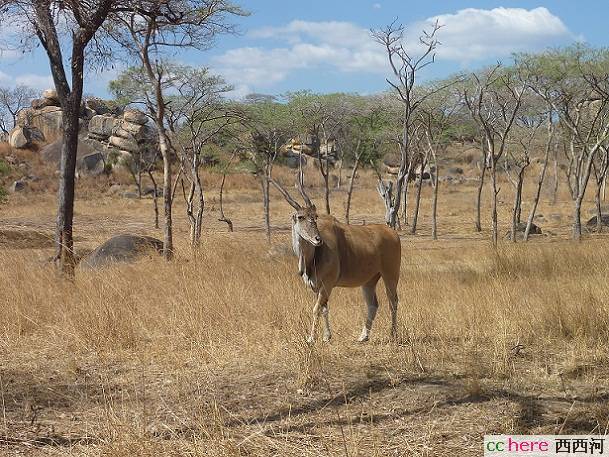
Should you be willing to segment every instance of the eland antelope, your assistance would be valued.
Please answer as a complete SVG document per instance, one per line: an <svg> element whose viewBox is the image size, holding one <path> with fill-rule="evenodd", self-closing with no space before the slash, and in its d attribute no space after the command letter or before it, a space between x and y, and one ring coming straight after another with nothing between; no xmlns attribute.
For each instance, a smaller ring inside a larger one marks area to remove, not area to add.
<svg viewBox="0 0 609 457"><path fill-rule="evenodd" d="M331 337L328 302L331 293L334 287L361 287L367 306L367 317L358 341L363 342L368 340L378 306L376 291L376 285L381 277L384 283L391 311L391 336L396 337L398 299L397 288L400 273L401 245L398 234L392 229L385 225L354 226L341 223L329 215L318 215L315 206L304 191L301 180L299 180L299 190L305 202L304 207L294 200L282 186L271 180L274 186L280 191L291 206L296 210L292 217L292 242L294 252L298 258L298 272L307 286L317 294L317 299L313 309L313 319L308 343L314 343L316 336L316 328L319 317L323 316L324 326L323 341L329 341Z"/></svg>

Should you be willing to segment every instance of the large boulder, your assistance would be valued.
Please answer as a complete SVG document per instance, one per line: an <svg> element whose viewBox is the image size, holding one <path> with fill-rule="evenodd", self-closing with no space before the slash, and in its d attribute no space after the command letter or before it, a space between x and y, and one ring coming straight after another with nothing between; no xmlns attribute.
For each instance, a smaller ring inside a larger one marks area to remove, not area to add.
<svg viewBox="0 0 609 457"><path fill-rule="evenodd" d="M88 126L88 131L90 136L97 137L101 139L107 139L111 136L116 124L117 120L110 115L94 115L90 120Z"/></svg>
<svg viewBox="0 0 609 457"><path fill-rule="evenodd" d="M130 234L123 234L113 237L105 242L81 260L80 264L81 268L94 269L100 268L118 263L130 263L147 256L154 256L160 254L163 248L163 242L153 237Z"/></svg>
<svg viewBox="0 0 609 457"><path fill-rule="evenodd" d="M131 109L132 110L126 110L123 114L123 119L128 122L143 125L147 123L148 119L144 113L140 111Z"/></svg>
<svg viewBox="0 0 609 457"><path fill-rule="evenodd" d="M295 154L297 153L288 152L286 155L286 160L285 158L286 165L290 168L295 169L299 169L300 167L299 163L300 161L300 157L302 157L302 168L306 167L307 163L307 159L305 155Z"/></svg>
<svg viewBox="0 0 609 457"><path fill-rule="evenodd" d="M93 111L98 115L108 114L112 115L113 114L119 114L117 108L112 106L108 103L102 99L97 97L89 97L85 102L85 106Z"/></svg>
<svg viewBox="0 0 609 457"><path fill-rule="evenodd" d="M118 149L123 150L130 152L138 152L139 147L136 141L132 139L123 138L118 136L110 136L109 143Z"/></svg>
<svg viewBox="0 0 609 457"><path fill-rule="evenodd" d="M59 104L59 99L57 93L55 89L47 89L42 92L42 98L43 98L52 102Z"/></svg>
<svg viewBox="0 0 609 457"><path fill-rule="evenodd" d="M592 232L597 230L597 216L595 215L588 220L585 225L586 225L587 230ZM602 214L601 217L601 227L609 227L609 214Z"/></svg>
<svg viewBox="0 0 609 457"><path fill-rule="evenodd" d="M9 143L13 148L20 149L25 148L31 145L33 141L44 141L45 138L41 131L34 127L27 127L17 126L9 133Z"/></svg>
<svg viewBox="0 0 609 457"><path fill-rule="evenodd" d="M25 127L20 127L18 126L12 130L9 135L9 143L12 148L19 149L27 147L31 143Z"/></svg>
<svg viewBox="0 0 609 457"><path fill-rule="evenodd" d="M27 125L38 128L47 140L48 141L52 141L62 136L63 132L62 111L60 107L52 106L48 106L37 110L32 110L28 113L29 121Z"/></svg>
<svg viewBox="0 0 609 457"><path fill-rule="evenodd" d="M78 167L81 172L94 176L97 176L103 173L105 169L105 162L103 154L100 152L95 152L82 157L78 163Z"/></svg>
<svg viewBox="0 0 609 457"><path fill-rule="evenodd" d="M49 144L42 148L40 152L42 159L47 163L56 165L58 169L61 156L61 150L63 142L62 138L61 138ZM86 143L79 137L77 149L77 162L79 165L84 157L100 152L95 150L92 146Z"/></svg>
<svg viewBox="0 0 609 457"><path fill-rule="evenodd" d="M516 226L516 239L523 239L527 224L525 223L518 223ZM542 231L540 227L532 222L531 228L528 235L541 235ZM506 239L511 240L511 229L506 234Z"/></svg>

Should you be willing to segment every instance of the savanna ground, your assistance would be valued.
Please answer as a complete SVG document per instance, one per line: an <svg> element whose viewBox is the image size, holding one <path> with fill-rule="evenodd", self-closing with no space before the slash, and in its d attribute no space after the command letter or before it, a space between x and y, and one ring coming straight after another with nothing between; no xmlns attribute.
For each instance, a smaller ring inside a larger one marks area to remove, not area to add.
<svg viewBox="0 0 609 457"><path fill-rule="evenodd" d="M0 455L198 456L325 456L454 456L481 455L483 434L518 433L606 433L609 426L609 235L589 235L580 243L569 241L571 201L563 192L554 206L545 195L539 210L541 227L548 233L525 244L502 241L497 251L489 244L490 232L473 233L475 181L444 185L439 195L439 241L430 240L429 188L425 187L418 235L402 234L403 254L401 275L398 342L390 341L387 301L379 286L380 311L369 343L355 343L363 322L364 307L359 289L336 289L329 305L334 335L331 343L304 344L314 298L296 275L296 262L289 252L289 207L274 193L272 205L273 242L270 250L263 234L260 191L252 177L230 176L224 209L236 226L232 234L218 221L217 186L209 184L203 246L194 256L187 244L187 224L180 200L174 205L177 248L176 260L168 264L157 258L99 271L79 271L74 283L59 280L45 260L51 255L55 200L53 192L13 195L0 211ZM90 190L80 181L75 226L77 250L87 251L117 232L133 232L162 236L152 225L152 201L124 199ZM353 201L352 222L381 222L383 210L371 175L360 178ZM502 235L507 229L510 185L503 183L501 211ZM342 219L345 191L332 193L333 210ZM311 190L313 199L321 203L321 190Z"/></svg>

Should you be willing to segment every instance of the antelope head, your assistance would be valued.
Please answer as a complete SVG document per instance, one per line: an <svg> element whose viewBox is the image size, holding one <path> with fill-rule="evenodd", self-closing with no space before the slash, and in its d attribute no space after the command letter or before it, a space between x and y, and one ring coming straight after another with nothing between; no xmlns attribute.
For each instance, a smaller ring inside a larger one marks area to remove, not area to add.
<svg viewBox="0 0 609 457"><path fill-rule="evenodd" d="M317 224L317 212L316 208L304 191L302 183L302 173L298 182L299 190L305 202L305 206L301 206L280 184L271 179L270 181L282 194L286 200L295 210L292 216L292 240L293 250L299 261L298 267L299 273L307 283L307 267L309 260L313 258L316 247L321 246L323 243Z"/></svg>
<svg viewBox="0 0 609 457"><path fill-rule="evenodd" d="M297 208L292 217L292 231L301 238L314 246L319 246L323 243L317 225L317 214L316 207L313 205L304 207Z"/></svg>

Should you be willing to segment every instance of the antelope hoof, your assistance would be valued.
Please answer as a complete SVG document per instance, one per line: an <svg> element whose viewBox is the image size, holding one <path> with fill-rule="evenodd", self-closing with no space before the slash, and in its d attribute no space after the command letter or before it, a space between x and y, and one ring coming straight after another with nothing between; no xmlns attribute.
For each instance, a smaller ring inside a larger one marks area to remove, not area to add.
<svg viewBox="0 0 609 457"><path fill-rule="evenodd" d="M358 339L357 341L361 343L366 342L369 340L369 335L367 333L363 332L362 333Z"/></svg>
<svg viewBox="0 0 609 457"><path fill-rule="evenodd" d="M324 333L323 337L323 341L326 343L331 341L332 335L329 333Z"/></svg>

